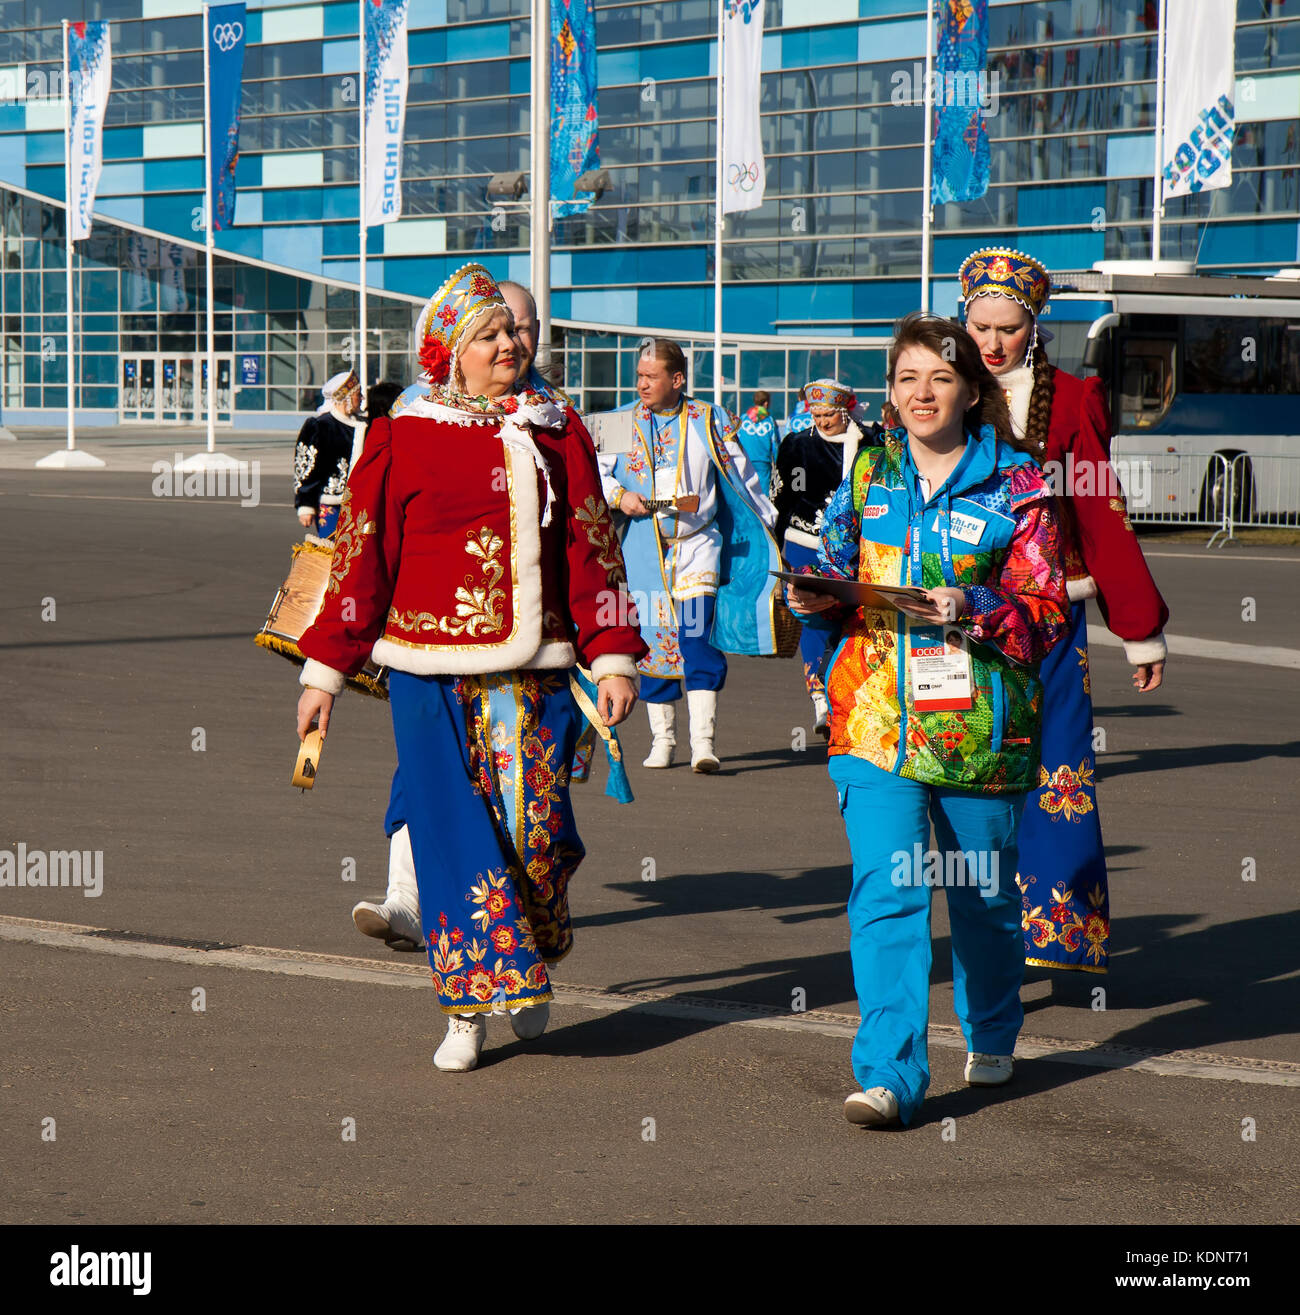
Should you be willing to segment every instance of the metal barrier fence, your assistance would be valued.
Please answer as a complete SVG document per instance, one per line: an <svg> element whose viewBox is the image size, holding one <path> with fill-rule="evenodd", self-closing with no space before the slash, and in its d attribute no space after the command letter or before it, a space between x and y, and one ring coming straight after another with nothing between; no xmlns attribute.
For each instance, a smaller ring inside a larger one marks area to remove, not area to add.
<svg viewBox="0 0 1300 1315"><path fill-rule="evenodd" d="M1212 530L1207 546L1223 546L1234 538L1236 528L1292 526L1300 525L1300 454L1257 455L1216 452L1181 452L1125 454L1119 445L1112 449L1112 465L1124 491L1132 522L1146 526L1164 525Z"/></svg>

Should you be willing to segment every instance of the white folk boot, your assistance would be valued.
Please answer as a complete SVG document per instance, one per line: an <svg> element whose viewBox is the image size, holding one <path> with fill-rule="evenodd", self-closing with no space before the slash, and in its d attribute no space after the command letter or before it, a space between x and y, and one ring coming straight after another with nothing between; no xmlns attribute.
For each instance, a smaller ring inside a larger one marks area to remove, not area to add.
<svg viewBox="0 0 1300 1315"><path fill-rule="evenodd" d="M686 694L689 708L692 769L697 773L712 773L719 770L720 763L714 752L713 744L715 729L717 698L716 690L689 690Z"/></svg>
<svg viewBox="0 0 1300 1315"><path fill-rule="evenodd" d="M387 895L382 904L359 902L352 911L353 922L363 934L382 939L394 950L413 951L424 949L425 943L421 925L419 897L408 827L403 826L391 837Z"/></svg>
<svg viewBox="0 0 1300 1315"><path fill-rule="evenodd" d="M651 752L642 765L647 768L668 768L672 763L676 744L675 725L675 705L671 703L651 703L646 704L653 737Z"/></svg>

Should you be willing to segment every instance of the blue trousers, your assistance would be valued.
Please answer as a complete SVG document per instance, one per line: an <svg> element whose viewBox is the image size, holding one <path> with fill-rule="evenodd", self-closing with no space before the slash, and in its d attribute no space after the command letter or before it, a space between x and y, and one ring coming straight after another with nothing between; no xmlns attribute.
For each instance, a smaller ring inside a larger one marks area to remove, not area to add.
<svg viewBox="0 0 1300 1315"><path fill-rule="evenodd" d="M683 660L684 680L642 676L640 684L640 699L648 703L662 703L680 700L683 689L720 691L724 686L727 673L726 656L710 643L716 607L716 596L707 595L676 602L678 640Z"/></svg>
<svg viewBox="0 0 1300 1315"><path fill-rule="evenodd" d="M954 1005L969 1051L1010 1056L1024 1017L1019 995L1024 970L1017 871L1017 832L1025 795L996 796L930 786L898 777L860 759L836 754L830 761L851 848L854 875L848 905L852 966L862 1020L852 1050L853 1073L863 1090L882 1085L898 1098L901 1123L910 1123L920 1106L930 1081L927 1038L931 962L931 885L925 881L945 874L952 939ZM914 861L928 852L931 820L938 850L924 865Z"/></svg>

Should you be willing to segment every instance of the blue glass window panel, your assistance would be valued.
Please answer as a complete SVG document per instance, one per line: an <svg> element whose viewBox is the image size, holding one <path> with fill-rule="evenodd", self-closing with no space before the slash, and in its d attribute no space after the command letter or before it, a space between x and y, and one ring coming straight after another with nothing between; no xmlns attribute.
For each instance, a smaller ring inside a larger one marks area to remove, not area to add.
<svg viewBox="0 0 1300 1315"><path fill-rule="evenodd" d="M313 189L284 188L263 191L263 222L267 224L316 220L321 218L321 193Z"/></svg>
<svg viewBox="0 0 1300 1315"><path fill-rule="evenodd" d="M854 284L853 319L884 320L894 320L920 307L919 279L903 281L875 281Z"/></svg>
<svg viewBox="0 0 1300 1315"><path fill-rule="evenodd" d="M118 195L138 196L146 190L144 166L139 162L129 163L105 163L102 168L97 191L97 198Z"/></svg>
<svg viewBox="0 0 1300 1315"><path fill-rule="evenodd" d="M436 31L411 31L408 36L408 59L411 66L420 65L442 64L447 62L447 33L441 30Z"/></svg>
<svg viewBox="0 0 1300 1315"><path fill-rule="evenodd" d="M1034 227L1059 226L1064 222L1082 225L1091 223L1094 208L1106 209L1106 187L1104 183L1059 186L1019 188L1016 195L1018 225L1023 228Z"/></svg>
<svg viewBox="0 0 1300 1315"><path fill-rule="evenodd" d="M510 31L508 22L450 28L446 30L446 53L445 62L454 63L461 61L504 57L510 54Z"/></svg>
<svg viewBox="0 0 1300 1315"><path fill-rule="evenodd" d="M88 334L117 334L117 316L113 314L84 314L81 319L82 330ZM116 288L117 273L113 272L114 288ZM111 309L116 311L117 305L115 300Z"/></svg>
<svg viewBox="0 0 1300 1315"><path fill-rule="evenodd" d="M425 27L438 27L445 26L447 22L447 0L410 0L408 11L410 28Z"/></svg>
<svg viewBox="0 0 1300 1315"><path fill-rule="evenodd" d="M246 46L260 45L262 38L262 12L249 8L246 13ZM343 5L335 8L347 8L351 6ZM328 6L325 13L329 13ZM326 27L327 36L329 34Z"/></svg>
<svg viewBox="0 0 1300 1315"><path fill-rule="evenodd" d="M955 271L972 251L984 246L1016 246L1005 232L982 233L973 231L965 234L935 236L933 243L933 266L936 273Z"/></svg>
<svg viewBox="0 0 1300 1315"><path fill-rule="evenodd" d="M323 5L323 33L326 38L346 36L356 36L358 12L356 4L346 3Z"/></svg>
<svg viewBox="0 0 1300 1315"><path fill-rule="evenodd" d="M357 227L339 223L324 224L322 253L323 257L356 257L359 235Z"/></svg>
<svg viewBox="0 0 1300 1315"><path fill-rule="evenodd" d="M1290 265L1296 263L1298 232L1295 220L1207 225L1200 247L1199 263L1206 265L1239 265L1257 263L1276 265Z"/></svg>
<svg viewBox="0 0 1300 1315"><path fill-rule="evenodd" d="M322 230L318 225L309 227L268 228L263 230L263 259L273 263L314 272L320 271L322 256Z"/></svg>
<svg viewBox="0 0 1300 1315"><path fill-rule="evenodd" d="M1150 134L1134 135L1110 135L1106 142L1106 173L1109 178L1151 176L1154 168L1154 136Z"/></svg>
<svg viewBox="0 0 1300 1315"><path fill-rule="evenodd" d="M600 51L597 64L598 87L636 83L641 81L639 52L635 50Z"/></svg>
<svg viewBox="0 0 1300 1315"><path fill-rule="evenodd" d="M103 270L82 272L81 281L80 308L87 311L106 310L115 310L117 306L117 271Z"/></svg>
<svg viewBox="0 0 1300 1315"><path fill-rule="evenodd" d="M323 189L321 193L321 216L325 219L350 219L356 222L359 218L358 203L359 189L354 186L344 186Z"/></svg>
<svg viewBox="0 0 1300 1315"><path fill-rule="evenodd" d="M10 313L14 313L21 307L22 293L21 289L22 275L16 272L3 274L3 292L5 305Z"/></svg>
<svg viewBox="0 0 1300 1315"><path fill-rule="evenodd" d="M144 226L166 233L175 234L192 240L196 231L193 227L195 213L202 214L203 197L201 193L146 196L144 207Z"/></svg>
<svg viewBox="0 0 1300 1315"><path fill-rule="evenodd" d="M723 288L723 323L725 331L750 333L770 331L770 324L778 301L771 288L762 286L745 286L739 287L732 285Z"/></svg>
<svg viewBox="0 0 1300 1315"><path fill-rule="evenodd" d="M1026 250L1051 270L1090 269L1094 262L1105 258L1105 232L1084 228L1074 232L1029 233L1020 235L1016 244L1017 249Z"/></svg>
<svg viewBox="0 0 1300 1315"><path fill-rule="evenodd" d="M860 29L856 25L850 26L845 25L814 28L808 34L808 63L812 65L855 64L859 62L857 55ZM881 58L873 41L869 47L873 61ZM924 23L920 25L922 33L921 51L924 49Z"/></svg>
<svg viewBox="0 0 1300 1315"><path fill-rule="evenodd" d="M93 386L83 387L78 394L79 404L89 409L116 410L118 405L116 381L108 386ZM110 366L116 366L116 358L105 358Z"/></svg>
<svg viewBox="0 0 1300 1315"><path fill-rule="evenodd" d="M23 104L0 105L0 132L24 132L26 125L26 110Z"/></svg>
<svg viewBox="0 0 1300 1315"><path fill-rule="evenodd" d="M625 247L574 252L572 258L572 272L571 283L588 287L637 282L639 262L637 251Z"/></svg>
<svg viewBox="0 0 1300 1315"><path fill-rule="evenodd" d="M621 288L590 291L574 291L571 295L571 313L573 318L589 322L635 325L639 323L638 314L638 291L632 288Z"/></svg>
<svg viewBox="0 0 1300 1315"><path fill-rule="evenodd" d="M105 159L139 159L143 154L143 126L106 128L103 133L103 146Z"/></svg>
<svg viewBox="0 0 1300 1315"><path fill-rule="evenodd" d="M552 291L552 315L562 319L572 318L572 293L567 291Z"/></svg>
<svg viewBox="0 0 1300 1315"><path fill-rule="evenodd" d="M116 369L118 363L115 355L117 344L115 338L88 338L81 339L81 350L86 354L82 356L79 371L82 382L90 384L115 384L117 376Z"/></svg>
<svg viewBox="0 0 1300 1315"><path fill-rule="evenodd" d="M512 94L529 94L531 89L531 74L530 61L524 60L511 61L509 89Z"/></svg>
<svg viewBox="0 0 1300 1315"><path fill-rule="evenodd" d="M65 273L52 271L41 274L41 309L47 315L54 313L62 315L67 305L66 296Z"/></svg>
<svg viewBox="0 0 1300 1315"><path fill-rule="evenodd" d="M2 136L0 140L0 179L18 184L22 186L26 186L26 160L25 139L20 136Z"/></svg>
<svg viewBox="0 0 1300 1315"><path fill-rule="evenodd" d="M668 252L653 249L640 251L640 275L643 282L649 283L707 281L712 279L712 250L701 247L676 248Z"/></svg>
<svg viewBox="0 0 1300 1315"><path fill-rule="evenodd" d="M263 221L263 194L259 191L248 188L237 190L235 213L235 226L260 226Z"/></svg>
<svg viewBox="0 0 1300 1315"><path fill-rule="evenodd" d="M648 76L660 81L666 81L709 76L714 42L690 42L665 46L649 46L642 49L639 62L640 72L638 80Z"/></svg>
<svg viewBox="0 0 1300 1315"><path fill-rule="evenodd" d="M202 158L170 158L144 161L144 192L149 193L165 191L202 191L205 187Z"/></svg>
<svg viewBox="0 0 1300 1315"><path fill-rule="evenodd" d="M781 286L778 291L776 319L788 321L844 321L853 318L853 285L830 283L792 283ZM809 324L807 331L814 332L821 326ZM804 331L801 325L792 325L797 331Z"/></svg>
<svg viewBox="0 0 1300 1315"><path fill-rule="evenodd" d="M327 41L322 44L322 74L333 75L359 72L359 48L357 39L347 40Z"/></svg>
<svg viewBox="0 0 1300 1315"><path fill-rule="evenodd" d="M898 59L924 60L926 45L926 20L921 18L859 26L856 33L859 63L872 63ZM791 66L787 57L786 68ZM846 36L845 41L853 39Z"/></svg>
<svg viewBox="0 0 1300 1315"><path fill-rule="evenodd" d="M266 407L266 391L264 387L250 386L237 386L235 393L235 410L240 411L264 411Z"/></svg>
<svg viewBox="0 0 1300 1315"><path fill-rule="evenodd" d="M255 187L261 186L263 179L263 156L259 154L247 155L240 155L236 168L236 188Z"/></svg>
<svg viewBox="0 0 1300 1315"><path fill-rule="evenodd" d="M42 166L35 168L28 167L26 175L26 187L44 196L62 200L65 195L65 182L63 165L57 166Z"/></svg>
<svg viewBox="0 0 1300 1315"><path fill-rule="evenodd" d="M639 290L638 303L640 323L650 327L677 328L688 331L699 332L711 326L712 312L712 289L700 287L644 289Z"/></svg>
<svg viewBox="0 0 1300 1315"><path fill-rule="evenodd" d="M446 260L424 257L407 257L385 257L385 289L411 295L428 297L445 279L449 272Z"/></svg>
<svg viewBox="0 0 1300 1315"><path fill-rule="evenodd" d="M60 131L48 133L28 133L27 138L27 157L30 164L63 163L64 153L63 135Z"/></svg>
<svg viewBox="0 0 1300 1315"><path fill-rule="evenodd" d="M263 256L262 242L263 232L261 228L237 228L219 231L214 236L217 249L231 252L259 259Z"/></svg>
<svg viewBox="0 0 1300 1315"><path fill-rule="evenodd" d="M144 203L142 197L113 197L97 198L95 209L105 215L138 225L144 225Z"/></svg>

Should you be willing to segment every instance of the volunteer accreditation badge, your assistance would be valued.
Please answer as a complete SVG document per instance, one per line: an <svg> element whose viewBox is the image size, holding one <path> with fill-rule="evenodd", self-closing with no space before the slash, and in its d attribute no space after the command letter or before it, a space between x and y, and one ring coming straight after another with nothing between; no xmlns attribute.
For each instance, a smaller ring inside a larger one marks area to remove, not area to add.
<svg viewBox="0 0 1300 1315"><path fill-rule="evenodd" d="M964 632L953 626L917 625L909 623L907 632L908 662L914 706L919 713L970 709L973 705L971 660Z"/></svg>

